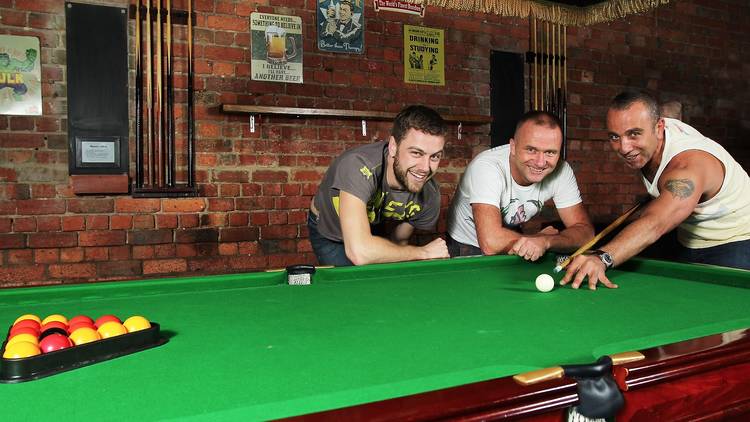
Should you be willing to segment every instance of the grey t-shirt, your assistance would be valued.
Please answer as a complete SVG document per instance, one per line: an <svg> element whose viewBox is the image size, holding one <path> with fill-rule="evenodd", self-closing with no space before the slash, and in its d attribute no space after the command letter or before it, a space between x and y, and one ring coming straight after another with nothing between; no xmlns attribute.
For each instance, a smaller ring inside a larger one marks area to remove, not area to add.
<svg viewBox="0 0 750 422"><path fill-rule="evenodd" d="M388 141L373 143L346 151L334 160L323 179L314 198L314 204L319 213L318 230L321 235L333 241L342 241L342 235L339 214L339 199L340 191L344 191L355 196L366 203L369 222L372 227L386 220L407 222L417 229L430 230L434 228L438 220L440 204L440 197L438 184L434 179L430 179L419 193L393 189L388 186L384 172L387 165Z"/></svg>

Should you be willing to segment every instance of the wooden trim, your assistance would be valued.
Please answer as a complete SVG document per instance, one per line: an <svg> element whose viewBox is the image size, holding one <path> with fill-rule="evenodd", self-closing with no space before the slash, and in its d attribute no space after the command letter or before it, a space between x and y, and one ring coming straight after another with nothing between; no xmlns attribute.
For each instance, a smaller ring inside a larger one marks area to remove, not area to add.
<svg viewBox="0 0 750 422"><path fill-rule="evenodd" d="M334 117L360 119L381 120L392 120L396 117L397 113L387 112L356 110L336 109L302 108L288 107L263 106L230 104L222 104L221 110L226 113L272 114L283 115L289 115L297 117L307 116L312 117ZM443 115L442 117L449 122L468 124L487 124L493 121L492 116L476 115Z"/></svg>
<svg viewBox="0 0 750 422"><path fill-rule="evenodd" d="M93 174L89 175L70 175L70 184L75 194L120 194L129 192L129 178L127 174L105 175L107 174Z"/></svg>

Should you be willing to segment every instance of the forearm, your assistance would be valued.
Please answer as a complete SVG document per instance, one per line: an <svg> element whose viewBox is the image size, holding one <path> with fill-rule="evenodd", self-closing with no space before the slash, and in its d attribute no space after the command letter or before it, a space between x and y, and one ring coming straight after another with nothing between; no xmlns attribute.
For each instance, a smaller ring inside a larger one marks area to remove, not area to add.
<svg viewBox="0 0 750 422"><path fill-rule="evenodd" d="M592 226L587 224L577 224L563 230L559 233L554 235L545 235L549 242L548 250L551 250L555 252L572 252L589 240L594 237L594 231Z"/></svg>
<svg viewBox="0 0 750 422"><path fill-rule="evenodd" d="M522 235L512 230L501 227L496 229L492 233L485 235L480 234L478 240L479 246L483 254L488 255L506 254L511 247Z"/></svg>
<svg viewBox="0 0 750 422"><path fill-rule="evenodd" d="M356 245L350 246L345 244L346 254L349 259L356 265L363 265L377 263L398 262L403 261L420 260L428 258L423 248L406 244L397 244L387 239L377 236L371 236L367 240Z"/></svg>
<svg viewBox="0 0 750 422"><path fill-rule="evenodd" d="M655 242L664 234L673 228L673 226L660 221L656 218L649 216L644 216L627 226L611 241L600 248L613 256L615 266L625 262Z"/></svg>

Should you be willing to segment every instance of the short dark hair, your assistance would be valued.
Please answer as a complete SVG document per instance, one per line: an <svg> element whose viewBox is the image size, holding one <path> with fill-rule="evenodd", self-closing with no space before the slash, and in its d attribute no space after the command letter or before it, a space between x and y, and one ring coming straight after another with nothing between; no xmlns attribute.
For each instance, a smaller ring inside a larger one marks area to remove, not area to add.
<svg viewBox="0 0 750 422"><path fill-rule="evenodd" d="M413 129L435 136L445 137L447 133L447 125L439 113L431 108L421 105L413 105L405 108L397 115L393 123L391 133L398 145L405 136L409 129Z"/></svg>
<svg viewBox="0 0 750 422"><path fill-rule="evenodd" d="M559 128L562 134L562 124L559 118L555 115L549 112L540 110L527 111L524 115L523 114L517 123L515 128L515 132L518 132L519 128L525 123L530 121L539 126L544 126L552 129Z"/></svg>
<svg viewBox="0 0 750 422"><path fill-rule="evenodd" d="M608 109L621 111L626 109L637 102L643 103L647 108L653 120L654 124L659 120L660 116L658 103L654 97L647 93L642 91L624 91L614 97Z"/></svg>

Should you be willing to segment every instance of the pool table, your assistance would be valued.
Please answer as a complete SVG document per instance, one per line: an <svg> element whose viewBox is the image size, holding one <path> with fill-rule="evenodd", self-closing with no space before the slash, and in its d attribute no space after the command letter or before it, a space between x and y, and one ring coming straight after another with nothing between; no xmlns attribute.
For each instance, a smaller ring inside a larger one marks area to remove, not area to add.
<svg viewBox="0 0 750 422"><path fill-rule="evenodd" d="M610 272L619 289L575 290L565 286L544 294L534 289L535 276L553 271L554 256L532 264L514 257L500 256L317 269L310 285L287 285L284 271L9 289L0 290L0 326L6 326L25 313L128 317L137 313L159 323L167 344L31 381L0 385L4 420L210 420L260 420L286 418L316 420L366 420L535 418L539 420L562 420L566 409L577 402L575 381L565 378L526 387L514 382L512 375L557 365L593 362L602 355L641 350L646 359L615 368L626 401L617 420L672 420L696 418L740 418L750 410L750 276L749 271L636 259Z"/></svg>

